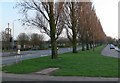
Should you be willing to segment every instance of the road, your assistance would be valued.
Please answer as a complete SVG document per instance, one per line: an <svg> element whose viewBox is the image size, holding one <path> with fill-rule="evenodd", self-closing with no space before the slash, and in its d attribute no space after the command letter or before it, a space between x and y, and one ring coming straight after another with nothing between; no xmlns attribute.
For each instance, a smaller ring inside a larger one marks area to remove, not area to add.
<svg viewBox="0 0 120 83"><path fill-rule="evenodd" d="M51 55L51 50L50 49L48 50L44 50L30 51L25 51L21 53L21 55L12 56L6 57L2 57L2 62L0 62L0 66L1 64L4 65L11 64L16 62L28 59L40 57ZM59 48L58 53L59 54L72 51L72 48ZM80 47L77 49L82 49Z"/></svg>
<svg viewBox="0 0 120 83"><path fill-rule="evenodd" d="M105 56L113 57L116 58L120 58L120 52L116 50L119 48L115 47L115 49L110 49L109 45L108 45L102 50L101 54Z"/></svg>

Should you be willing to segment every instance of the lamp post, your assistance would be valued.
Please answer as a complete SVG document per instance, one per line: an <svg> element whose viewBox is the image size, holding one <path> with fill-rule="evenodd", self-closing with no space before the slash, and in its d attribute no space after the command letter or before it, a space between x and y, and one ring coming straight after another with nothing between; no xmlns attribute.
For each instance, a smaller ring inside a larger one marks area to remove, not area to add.
<svg viewBox="0 0 120 83"><path fill-rule="evenodd" d="M13 33L12 44L14 50L14 23L15 19L13 22Z"/></svg>
<svg viewBox="0 0 120 83"><path fill-rule="evenodd" d="M13 34L12 32L13 36L12 42L13 48L14 50L14 44L15 46L14 41L14 22L18 20L13 20Z"/></svg>

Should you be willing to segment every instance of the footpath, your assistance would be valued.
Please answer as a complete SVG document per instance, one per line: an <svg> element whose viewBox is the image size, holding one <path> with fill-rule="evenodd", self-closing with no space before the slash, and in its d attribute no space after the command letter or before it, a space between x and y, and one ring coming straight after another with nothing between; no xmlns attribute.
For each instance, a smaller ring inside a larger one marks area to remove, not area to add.
<svg viewBox="0 0 120 83"><path fill-rule="evenodd" d="M5 81L77 81L75 82L80 81L98 81L102 82L105 81L103 82L111 81L118 82L119 78L111 78L97 77L84 77L70 76L51 76L45 75L31 74L14 74L6 73L2 73L2 80Z"/></svg>

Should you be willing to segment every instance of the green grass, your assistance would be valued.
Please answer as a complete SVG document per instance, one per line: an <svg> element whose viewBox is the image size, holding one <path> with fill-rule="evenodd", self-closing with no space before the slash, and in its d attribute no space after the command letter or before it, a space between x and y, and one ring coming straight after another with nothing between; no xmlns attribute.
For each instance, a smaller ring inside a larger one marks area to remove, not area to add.
<svg viewBox="0 0 120 83"><path fill-rule="evenodd" d="M50 56L44 57L33 59L25 60L17 64L12 65L4 67L3 66L3 71L6 71L12 73L30 73L35 72L41 70L45 68L54 67L61 68L52 74L56 76L87 76L94 77L92 76L103 77L118 77L118 59L109 57L103 56L100 54L102 49L105 46L101 46L101 47L96 48L94 52L92 50L86 51L80 51L76 54L70 53L72 52L68 53L60 54L58 59L54 60L50 59Z"/></svg>
<svg viewBox="0 0 120 83"><path fill-rule="evenodd" d="M0 71L2 71L2 67L0 65Z"/></svg>
<svg viewBox="0 0 120 83"><path fill-rule="evenodd" d="M17 50L11 50L13 49L9 50L2 50L2 52L17 52Z"/></svg>

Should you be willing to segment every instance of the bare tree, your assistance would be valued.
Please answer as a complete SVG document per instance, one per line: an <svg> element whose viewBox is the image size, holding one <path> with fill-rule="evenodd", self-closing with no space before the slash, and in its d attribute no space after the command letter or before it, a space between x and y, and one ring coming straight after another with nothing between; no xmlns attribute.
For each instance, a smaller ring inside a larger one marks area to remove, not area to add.
<svg viewBox="0 0 120 83"><path fill-rule="evenodd" d="M86 18L85 14L86 12L84 8L85 8L85 3L84 2L80 2L79 4L78 2L78 6L79 10L78 11L79 15L78 20L79 20L78 25L79 25L78 30L78 38L80 39L82 46L82 51L86 50L85 49L85 43L86 39L85 41L86 35L85 37L86 30L85 26L86 28Z"/></svg>
<svg viewBox="0 0 120 83"><path fill-rule="evenodd" d="M34 33L30 35L30 44L34 47L41 47L43 43L44 39L43 35L38 34Z"/></svg>
<svg viewBox="0 0 120 83"><path fill-rule="evenodd" d="M77 16L78 18L77 13L77 8L78 10L77 6L77 2L66 2L64 10L65 14L64 12L65 16L64 14L66 28L66 32L69 39L72 43L73 51L73 53L77 53L77 32L78 34L77 30L78 32L77 27L77 19L78 21Z"/></svg>
<svg viewBox="0 0 120 83"><path fill-rule="evenodd" d="M29 36L25 33L20 33L17 38L18 42L21 46L21 48L24 48L24 45L28 45L29 43Z"/></svg>
<svg viewBox="0 0 120 83"><path fill-rule="evenodd" d="M58 43L60 47L67 47L71 46L71 43L68 38L63 37L59 37L57 40L57 44Z"/></svg>
<svg viewBox="0 0 120 83"><path fill-rule="evenodd" d="M94 51L94 47L95 43L97 43L105 41L105 33L103 31L100 21L97 16L95 10L93 5L92 7L92 2L83 2L78 5L78 6L80 10L78 11L79 13L79 25L80 27L78 28L79 32L79 37L81 40L83 49L84 51L84 41L86 44L86 48L88 51L90 46L92 49L92 46Z"/></svg>
<svg viewBox="0 0 120 83"><path fill-rule="evenodd" d="M22 14L24 14L25 19L22 20L24 23L25 24L29 26L34 26L38 28L41 32L47 34L51 39L52 55L51 59L52 58L53 59L57 58L57 45L56 40L59 36L61 33L64 26L65 25L61 25L61 24L63 20L64 19L60 17L62 17L62 11L64 7L62 6L64 6L64 2L55 2L54 0L50 0L52 1L50 2L47 0L46 0L43 2L40 0L23 0L23 2L19 3L19 7L21 7ZM30 17L28 14L31 12L36 12L34 13L35 15L34 17Z"/></svg>

